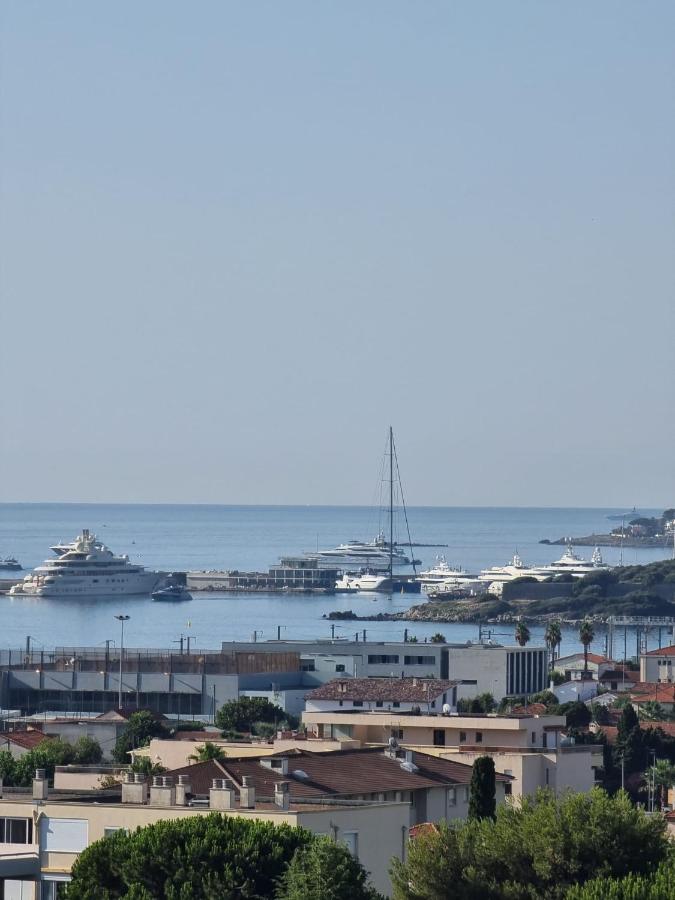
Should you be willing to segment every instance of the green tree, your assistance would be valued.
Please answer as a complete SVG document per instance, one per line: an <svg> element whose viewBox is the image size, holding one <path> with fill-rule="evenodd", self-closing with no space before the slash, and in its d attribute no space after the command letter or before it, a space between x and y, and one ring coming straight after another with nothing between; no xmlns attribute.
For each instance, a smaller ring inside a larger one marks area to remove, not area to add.
<svg viewBox="0 0 675 900"><path fill-rule="evenodd" d="M515 633L515 638L518 644L523 647L530 641L531 635L528 626L524 622L520 621L516 624Z"/></svg>
<svg viewBox="0 0 675 900"><path fill-rule="evenodd" d="M494 761L491 757L483 756L476 759L473 764L470 788L470 795L468 815L470 819L480 819L487 818L494 819L496 808L496 782Z"/></svg>
<svg viewBox="0 0 675 900"><path fill-rule="evenodd" d="M73 762L80 765L94 765L100 763L103 755L102 750L99 743L91 737L83 736L78 739L73 746L74 757Z"/></svg>
<svg viewBox="0 0 675 900"><path fill-rule="evenodd" d="M326 838L320 838L305 846L298 848L289 866L281 877L275 900L377 900L380 896L367 882L368 873L345 847Z"/></svg>
<svg viewBox="0 0 675 900"><path fill-rule="evenodd" d="M662 705L656 701L646 701L640 705L640 717L654 721L664 721L668 718Z"/></svg>
<svg viewBox="0 0 675 900"><path fill-rule="evenodd" d="M430 643L447 643L445 635L437 631L430 639Z"/></svg>
<svg viewBox="0 0 675 900"><path fill-rule="evenodd" d="M668 760L656 759L653 765L645 772L644 776L647 783L652 783L657 793L655 800L655 808L659 808L663 806L667 793L667 789L675 786L675 765Z"/></svg>
<svg viewBox="0 0 675 900"><path fill-rule="evenodd" d="M227 754L223 748L207 740L202 746L198 747L195 753L190 755L188 759L198 762L202 762L210 760L221 760L225 758Z"/></svg>
<svg viewBox="0 0 675 900"><path fill-rule="evenodd" d="M67 895L70 900L110 900L121 897L148 900L255 900L273 897L277 883L298 848L308 845L316 838L307 830L286 825L275 826L268 822L214 814L159 822L127 834L120 832L92 844L81 853L74 865Z"/></svg>
<svg viewBox="0 0 675 900"><path fill-rule="evenodd" d="M583 646L584 652L584 672L588 673L588 654L590 646L595 637L595 633L591 622L587 619L581 623L579 630L579 639Z"/></svg>
<svg viewBox="0 0 675 900"><path fill-rule="evenodd" d="M137 756L129 767L132 772L149 776L159 775L165 772L166 768L159 763L153 762L149 756Z"/></svg>
<svg viewBox="0 0 675 900"><path fill-rule="evenodd" d="M557 798L549 791L539 791L535 797L523 799L520 804L500 804L494 818L473 819L467 822L440 823L433 832L420 835L409 843L407 862L395 859L391 865L395 900L527 900L562 900L570 887L596 877L605 878L650 873L667 855L669 848L665 822L661 817L651 817L633 805L624 791L611 798L598 787L586 794L569 794Z"/></svg>
<svg viewBox="0 0 675 900"><path fill-rule="evenodd" d="M671 900L675 895L675 859L672 855L658 867L653 874L643 875L630 874L622 878L599 879L592 879L582 886L573 887L568 891L565 900Z"/></svg>
<svg viewBox="0 0 675 900"><path fill-rule="evenodd" d="M575 728L582 728L587 727L590 723L592 716L590 709L581 701L577 700L561 706L561 710L566 716L566 723L568 727Z"/></svg>
<svg viewBox="0 0 675 900"><path fill-rule="evenodd" d="M550 661L551 669L554 669L555 659L555 649L560 646L562 638L562 633L560 623L557 621L550 621L547 625L545 633L545 642L549 650L550 656Z"/></svg>
<svg viewBox="0 0 675 900"><path fill-rule="evenodd" d="M168 737L169 733L162 723L155 718L150 712L144 710L132 713L117 740L112 755L114 760L119 763L129 763L129 751L145 746L154 738Z"/></svg>
<svg viewBox="0 0 675 900"><path fill-rule="evenodd" d="M222 731L231 730L250 732L253 724L257 722L270 723L276 725L290 718L280 707L261 697L248 697L244 696L235 701L231 701L225 704L216 712L215 723Z"/></svg>

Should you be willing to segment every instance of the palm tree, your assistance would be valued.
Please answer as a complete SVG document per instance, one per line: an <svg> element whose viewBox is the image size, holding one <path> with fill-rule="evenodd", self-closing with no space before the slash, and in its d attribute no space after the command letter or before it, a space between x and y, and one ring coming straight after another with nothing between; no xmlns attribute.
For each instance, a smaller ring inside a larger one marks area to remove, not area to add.
<svg viewBox="0 0 675 900"><path fill-rule="evenodd" d="M579 630L579 638L584 648L584 673L588 673L588 657L589 647L596 636L591 621L587 619L581 623Z"/></svg>
<svg viewBox="0 0 675 900"><path fill-rule="evenodd" d="M430 643L446 643L446 636L441 633L437 631L430 639Z"/></svg>
<svg viewBox="0 0 675 900"><path fill-rule="evenodd" d="M645 778L648 784L651 783L654 794L659 793L659 798L658 807L663 806L664 798L667 794L667 790L675 784L675 767L669 760L663 759L655 759L653 764L645 774ZM656 796L654 800L656 806Z"/></svg>
<svg viewBox="0 0 675 900"><path fill-rule="evenodd" d="M531 637L529 629L525 623L521 621L519 621L516 626L515 631L515 638L518 644L523 648L528 643Z"/></svg>
<svg viewBox="0 0 675 900"><path fill-rule="evenodd" d="M198 748L196 753L189 756L188 759L197 762L202 762L210 760L221 760L225 758L226 753L222 748L211 742L207 741Z"/></svg>
<svg viewBox="0 0 675 900"><path fill-rule="evenodd" d="M555 648L560 645L562 637L560 623L557 621L552 621L547 624L545 635L545 642L549 649L550 653L551 670L553 670L555 662Z"/></svg>

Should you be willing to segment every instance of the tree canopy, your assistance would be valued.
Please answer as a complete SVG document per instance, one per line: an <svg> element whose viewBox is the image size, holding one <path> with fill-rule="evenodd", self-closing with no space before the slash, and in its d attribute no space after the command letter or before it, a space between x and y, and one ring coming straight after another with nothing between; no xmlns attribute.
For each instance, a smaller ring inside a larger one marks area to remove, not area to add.
<svg viewBox="0 0 675 900"><path fill-rule="evenodd" d="M67 894L69 900L216 900L260 900L277 897L286 900L376 900L380 897L368 884L366 871L344 846L314 835L306 829L212 813L208 815L160 822L137 830L131 834L120 831L89 846L75 862Z"/></svg>
<svg viewBox="0 0 675 900"><path fill-rule="evenodd" d="M650 874L666 857L669 845L664 819L649 816L642 810L634 807L625 793L610 797L598 787L585 794L568 794L558 799L550 792L541 790L534 798L525 798L518 804L503 804L497 808L495 820L485 818L449 824L443 822L433 831L420 835L410 842L407 862L393 860L392 873L395 900L533 900L544 897L550 900L562 900L569 888L595 878L622 877L629 874Z"/></svg>
<svg viewBox="0 0 675 900"><path fill-rule="evenodd" d="M147 745L152 738L167 737L169 733L165 726L148 711L143 710L132 713L117 740L112 754L114 761L121 763L129 763L129 751Z"/></svg>
<svg viewBox="0 0 675 900"><path fill-rule="evenodd" d="M494 761L491 757L483 756L476 759L473 764L470 788L470 795L468 815L470 819L494 818L496 807L496 782Z"/></svg>
<svg viewBox="0 0 675 900"><path fill-rule="evenodd" d="M221 730L226 731L236 730L242 732L250 732L252 727L256 723L266 723L274 725L287 721L291 718L285 711L265 698L261 697L249 697L243 696L237 700L226 703L216 712L215 723Z"/></svg>
<svg viewBox="0 0 675 900"><path fill-rule="evenodd" d="M347 848L326 838L317 838L308 845L298 848L290 864L281 878L276 895L277 900L377 900L381 896L367 883L367 873L363 866L350 854Z"/></svg>
<svg viewBox="0 0 675 900"><path fill-rule="evenodd" d="M74 764L86 765L99 763L103 754L97 741L83 735L73 745L58 738L45 740L19 758L14 758L9 751L0 751L0 776L8 786L27 786L31 784L36 768L45 769L48 780L53 780L55 766Z"/></svg>
<svg viewBox="0 0 675 900"><path fill-rule="evenodd" d="M298 848L307 846L315 839L309 831L287 825L275 826L268 822L212 813L178 820L162 821L127 834L121 831L92 844L81 853L72 869L72 880L68 888L68 900L109 900L132 897L136 900L235 900L273 897L277 883Z"/></svg>

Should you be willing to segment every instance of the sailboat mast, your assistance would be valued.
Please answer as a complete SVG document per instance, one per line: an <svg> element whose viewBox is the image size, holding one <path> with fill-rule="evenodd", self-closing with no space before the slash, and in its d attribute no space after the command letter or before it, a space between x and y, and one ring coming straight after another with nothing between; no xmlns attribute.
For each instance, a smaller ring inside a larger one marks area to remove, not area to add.
<svg viewBox="0 0 675 900"><path fill-rule="evenodd" d="M394 451L393 444L393 429L390 425L389 432L390 456L390 493L389 516L389 566L390 590L393 589L393 525L394 483L393 462Z"/></svg>

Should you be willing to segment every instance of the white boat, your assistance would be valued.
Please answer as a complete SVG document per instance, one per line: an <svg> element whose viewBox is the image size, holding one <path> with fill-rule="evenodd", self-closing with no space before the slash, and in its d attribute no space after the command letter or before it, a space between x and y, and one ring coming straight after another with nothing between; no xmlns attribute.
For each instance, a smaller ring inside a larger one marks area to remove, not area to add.
<svg viewBox="0 0 675 900"><path fill-rule="evenodd" d="M598 571L609 570L609 566L605 565L599 547L595 548L590 561L578 556L571 545L567 545L564 555L560 559L549 565L541 567L541 571L548 577L563 574L569 574L576 578L580 578Z"/></svg>
<svg viewBox="0 0 675 900"><path fill-rule="evenodd" d="M389 576L375 573L346 573L337 580L335 586L335 592L340 593L372 592L389 590L390 582Z"/></svg>
<svg viewBox="0 0 675 900"><path fill-rule="evenodd" d="M435 565L428 569L420 572L416 579L424 586L436 584L448 581L453 582L471 581L475 581L478 576L470 573L461 567L456 567L450 566L444 556L438 556Z"/></svg>
<svg viewBox="0 0 675 900"><path fill-rule="evenodd" d="M85 528L81 533L71 544L59 543L49 548L56 554L56 558L47 560L26 576L21 583L11 588L10 594L23 594L50 597L86 597L128 595L148 595L164 582L165 573L146 570L143 566L132 563L127 555L117 556Z"/></svg>
<svg viewBox="0 0 675 900"><path fill-rule="evenodd" d="M568 574L575 578L580 578L597 571L607 570L611 568L604 564L600 550L597 546L590 561L578 556L571 546L567 546L563 556L558 560L550 564L538 566L527 566L516 553L512 559L507 565L501 567L497 566L482 570L479 576L479 580L484 583L499 585L520 578L529 577L534 578L538 581L543 581L561 574Z"/></svg>
<svg viewBox="0 0 675 900"><path fill-rule="evenodd" d="M194 599L184 586L178 585L169 585L169 586L153 591L151 595L153 601L177 602L190 601Z"/></svg>
<svg viewBox="0 0 675 900"><path fill-rule="evenodd" d="M390 547L381 531L374 540L369 542L353 541L342 544L335 548L306 554L307 558L317 560L320 564L338 564L342 567L359 566L370 568L388 569L390 564ZM394 545L391 551L391 561L394 566L405 566L410 565L411 561L399 547Z"/></svg>

